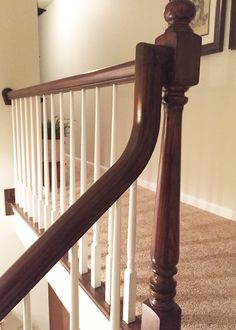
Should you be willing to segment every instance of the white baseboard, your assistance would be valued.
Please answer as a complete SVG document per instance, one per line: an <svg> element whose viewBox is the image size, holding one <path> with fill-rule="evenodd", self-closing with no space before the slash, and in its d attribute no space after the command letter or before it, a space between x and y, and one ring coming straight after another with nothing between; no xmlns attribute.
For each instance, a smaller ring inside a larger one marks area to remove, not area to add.
<svg viewBox="0 0 236 330"><path fill-rule="evenodd" d="M181 202L185 203L189 205L194 206L198 208L223 217L230 220L236 221L236 211L231 209L226 208L213 203L211 203L202 199L181 192ZM142 187L154 192L156 191L156 184L152 182L149 182L145 180L139 178L138 180L138 184Z"/></svg>
<svg viewBox="0 0 236 330"><path fill-rule="evenodd" d="M230 220L236 221L236 211L232 209L229 209L224 207L193 196L181 192L181 202L194 206L198 208L223 217ZM151 182L140 178L138 178L138 185L151 191L155 192L156 190L156 183ZM93 162L86 161L88 165L93 166ZM106 167L101 165L101 169L105 170L109 169ZM75 157L79 162L80 158Z"/></svg>
<svg viewBox="0 0 236 330"><path fill-rule="evenodd" d="M138 178L138 185L151 191L155 192L156 190L156 184L152 182L147 181L140 178Z"/></svg>
<svg viewBox="0 0 236 330"><path fill-rule="evenodd" d="M195 197L187 194L181 193L181 202L194 206L198 208L223 217L227 219L236 221L236 211L231 209L226 208L210 202Z"/></svg>

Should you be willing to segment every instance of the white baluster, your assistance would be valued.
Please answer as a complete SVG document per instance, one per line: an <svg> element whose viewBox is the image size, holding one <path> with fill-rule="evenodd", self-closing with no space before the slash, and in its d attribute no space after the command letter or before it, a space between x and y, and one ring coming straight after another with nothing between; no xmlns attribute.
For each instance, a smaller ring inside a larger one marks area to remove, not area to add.
<svg viewBox="0 0 236 330"><path fill-rule="evenodd" d="M110 320L110 329L115 330L120 330L120 256L121 234L121 202L119 198L115 204L114 216L113 231L113 239L112 260L112 264L111 287L111 299Z"/></svg>
<svg viewBox="0 0 236 330"><path fill-rule="evenodd" d="M66 194L65 177L65 146L64 127L64 122L63 103L63 95L61 92L59 95L60 120L60 210L61 216L65 211L65 207L66 203L65 198Z"/></svg>
<svg viewBox="0 0 236 330"><path fill-rule="evenodd" d="M51 221L52 223L56 221L57 217L57 173L56 154L56 144L55 125L55 120L54 103L54 99L53 94L50 95L51 107L51 176L52 202Z"/></svg>
<svg viewBox="0 0 236 330"><path fill-rule="evenodd" d="M44 214L43 195L43 190L42 169L42 127L41 114L40 97L36 95L35 99L36 105L36 133L37 137L36 141L37 145L37 170L38 200L38 225L39 229L43 229L44 227L44 217L43 219Z"/></svg>
<svg viewBox="0 0 236 330"><path fill-rule="evenodd" d="M21 182L21 152L20 133L20 115L19 110L18 101L16 98L15 103L15 107L16 125L16 141L17 159L17 185L18 197L18 201L20 208L22 205L22 201Z"/></svg>
<svg viewBox="0 0 236 330"><path fill-rule="evenodd" d="M70 323L70 330L79 330L79 311L78 288L78 271L79 267L78 262L78 244L76 243L69 252L69 258L71 265L71 300ZM74 120L74 104L73 99L74 95L71 90L69 94L70 100L70 195L69 197L70 205L73 205L75 201L75 143Z"/></svg>
<svg viewBox="0 0 236 330"><path fill-rule="evenodd" d="M85 106L85 91L83 88L81 91L81 156L80 183L80 195L84 194L87 188L87 173L86 146L86 127ZM88 272L88 247L87 234L84 234L82 238L79 241L79 270L80 274L83 274Z"/></svg>
<svg viewBox="0 0 236 330"><path fill-rule="evenodd" d="M74 95L72 91L71 90L69 94L70 102L70 172L70 181L69 179L70 185L70 199L69 197L70 205L72 205L75 201L75 141L74 122L74 98L73 100Z"/></svg>
<svg viewBox="0 0 236 330"><path fill-rule="evenodd" d="M14 177L15 195L15 202L18 203L19 203L19 199L18 182L19 178L18 175L17 156L17 144L16 133L17 135L16 126L16 116L15 111L16 113L15 104L15 100L12 99L12 129L13 137L12 135L13 141L13 151L14 169Z"/></svg>
<svg viewBox="0 0 236 330"><path fill-rule="evenodd" d="M70 267L71 273L71 301L70 322L70 330L78 330L79 328L79 311L78 286L78 278L79 274L78 269L79 269L78 260L78 245L77 243L71 248L70 252L71 268Z"/></svg>
<svg viewBox="0 0 236 330"><path fill-rule="evenodd" d="M33 221L35 224L38 220L38 211L37 204L38 206L37 199L37 185L36 166L36 143L35 128L34 121L35 123L34 116L33 100L31 96L30 99L30 114L31 140L31 163L32 183L32 205Z"/></svg>
<svg viewBox="0 0 236 330"><path fill-rule="evenodd" d="M108 253L106 256L106 271L105 292L105 301L109 304L110 304L111 298L111 279L112 257L112 251L113 229L114 209L114 205L109 209L108 218ZM110 162L110 166L114 165L116 154L116 128L117 106L117 86L113 84L112 93L112 111L111 132L111 141Z"/></svg>
<svg viewBox="0 0 236 330"><path fill-rule="evenodd" d="M23 302L23 330L30 330L32 329L31 322L31 306L30 297L30 293L29 293L24 297Z"/></svg>
<svg viewBox="0 0 236 330"><path fill-rule="evenodd" d="M5 320L6 319L2 319L0 322L0 330L4 330L5 326L4 328Z"/></svg>
<svg viewBox="0 0 236 330"><path fill-rule="evenodd" d="M99 220L93 226L93 241L91 247L91 285L94 289L101 286L101 249L99 237ZM95 130L94 153L94 183L99 179L100 175L100 120L99 97L99 89L97 86L96 91L95 114Z"/></svg>
<svg viewBox="0 0 236 330"><path fill-rule="evenodd" d="M22 158L21 149L21 145L20 122L20 117L19 100L17 99L15 100L16 112L16 132L17 150L17 159L18 177L18 182L17 186L18 194L19 206L22 207L23 205L23 201L22 196L23 198L22 187L22 173L21 156Z"/></svg>
<svg viewBox="0 0 236 330"><path fill-rule="evenodd" d="M26 179L26 167L25 140L25 127L23 117L24 119L23 107L23 103L21 97L20 100L20 118L21 136L21 157L22 175L22 206L25 212L26 210L27 212L27 198Z"/></svg>
<svg viewBox="0 0 236 330"><path fill-rule="evenodd" d="M135 321L136 288L136 278L135 263L136 241L136 212L137 190L137 181L135 181L130 188L129 205L128 227L127 250L127 267L124 274L124 282L123 315L123 319L127 324Z"/></svg>
<svg viewBox="0 0 236 330"><path fill-rule="evenodd" d="M51 223L50 218L51 218L50 209L50 192L49 173L49 169L48 148L48 142L47 117L47 113L46 98L44 94L43 97L43 149L44 169L44 191L45 195L44 204L44 223L45 229L46 231L49 227Z"/></svg>
<svg viewBox="0 0 236 330"><path fill-rule="evenodd" d="M25 129L26 149L26 170L27 190L27 208L28 216L31 217L33 216L32 204L31 202L32 198L31 181L31 175L30 156L30 149L29 140L30 142L29 133L30 132L29 125L29 113L27 104L27 100L28 99L24 98L25 119Z"/></svg>
<svg viewBox="0 0 236 330"><path fill-rule="evenodd" d="M71 90L69 93L69 97L70 117L70 138L69 142L70 146L70 158L69 183L69 204L72 205L75 201L75 141L74 122L74 94ZM71 253L69 253L69 260L71 263Z"/></svg>

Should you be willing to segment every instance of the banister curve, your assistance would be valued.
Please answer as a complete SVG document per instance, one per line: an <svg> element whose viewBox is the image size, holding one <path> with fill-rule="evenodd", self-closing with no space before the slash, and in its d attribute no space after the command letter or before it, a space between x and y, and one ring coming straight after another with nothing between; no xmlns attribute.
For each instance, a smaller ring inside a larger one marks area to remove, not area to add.
<svg viewBox="0 0 236 330"><path fill-rule="evenodd" d="M26 295L49 270L76 242L125 191L139 175L147 163L151 156L156 143L159 131L160 123L161 97L163 84L166 80L166 67L171 58L172 52L170 48L142 43L137 46L136 52L135 69L135 101L133 127L129 141L123 153L116 163L49 228L3 275L0 279L0 320ZM31 270L27 274L26 270Z"/></svg>

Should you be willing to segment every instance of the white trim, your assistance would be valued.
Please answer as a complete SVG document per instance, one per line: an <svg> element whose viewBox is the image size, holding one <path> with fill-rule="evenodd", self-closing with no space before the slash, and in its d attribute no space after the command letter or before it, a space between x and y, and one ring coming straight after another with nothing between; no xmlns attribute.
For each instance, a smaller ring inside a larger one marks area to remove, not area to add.
<svg viewBox="0 0 236 330"><path fill-rule="evenodd" d="M152 182L147 181L140 178L138 178L138 185L149 190L153 192L156 192L156 184Z"/></svg>
<svg viewBox="0 0 236 330"><path fill-rule="evenodd" d="M218 205L190 195L186 194L182 192L181 195L181 202L194 206L198 208L223 217L229 220L231 220L236 221L236 211L232 210L234 209L229 209Z"/></svg>
<svg viewBox="0 0 236 330"><path fill-rule="evenodd" d="M231 220L236 221L236 211L232 209L226 208L222 206L218 205L196 197L191 195L186 194L183 192L181 192L181 202L185 203L189 205L194 206L200 209L207 211L216 215L221 216L227 219L227 220ZM138 185L151 191L155 192L156 190L156 184L139 178L138 181Z"/></svg>
<svg viewBox="0 0 236 330"><path fill-rule="evenodd" d="M209 212L214 214L226 218L224 219L236 221L236 210L230 209L207 201L185 193L181 191L181 202L185 203L187 204L198 208ZM140 178L138 178L138 185L151 191L155 192L156 190L156 183L151 182ZM88 165L93 166L93 162L86 161ZM101 169L106 170L109 168L101 165ZM81 160L77 157L76 158L77 160Z"/></svg>

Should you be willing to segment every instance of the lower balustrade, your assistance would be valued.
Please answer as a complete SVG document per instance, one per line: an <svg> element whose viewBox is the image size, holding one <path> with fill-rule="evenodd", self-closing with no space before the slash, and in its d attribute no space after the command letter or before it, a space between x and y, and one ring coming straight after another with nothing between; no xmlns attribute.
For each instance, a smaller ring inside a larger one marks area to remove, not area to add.
<svg viewBox="0 0 236 330"><path fill-rule="evenodd" d="M86 235L87 249L88 252L87 257L86 272L80 272L79 267L80 243L76 244L71 250L61 261L66 269L71 273L71 329L77 329L79 320L78 311L78 277L80 280L80 285L111 321L111 329L118 328L121 321L123 329L127 329L127 323L132 325L128 328L136 329L140 329L140 323L141 301L137 301L136 294L136 278L135 261L136 239L136 211L137 189L137 180L126 193L111 208L99 221L99 231L97 232L100 256L99 268L92 265L93 261L94 228L91 228ZM45 230L40 228L23 208L17 203L13 208L15 213L20 215L32 228L38 235L42 235ZM69 207L70 201L70 155L65 155L65 209ZM81 160L76 158L74 163L75 173L75 199L79 198L81 184L80 177ZM30 310L30 295L27 295L24 300L24 315L27 314L24 318L24 322L26 329L30 329L29 325L31 321L29 316ZM94 180L94 164L86 163L87 183L87 187L91 186ZM113 235L112 233L113 241L109 241L109 228L108 223L112 213ZM60 190L61 184L58 184L57 203L57 209L60 209L60 199L61 195ZM115 260L110 267L114 270L109 272L106 268L109 264L107 260ZM94 279L100 278L100 285L94 285ZM101 166L100 173L104 173L107 169ZM43 189L43 200L45 200L45 189ZM110 245L113 251L108 251ZM109 302L106 297L110 297ZM49 197L49 206L51 201Z"/></svg>
<svg viewBox="0 0 236 330"><path fill-rule="evenodd" d="M86 90L82 89L78 95L73 92L45 95L12 100L12 111L15 175L15 184L16 202L22 215L26 215L41 234L47 230L82 194L108 169L101 166L101 126L100 122L101 112L100 87L95 87L94 92L95 103L94 114L94 163L87 163L87 147L88 147ZM110 209L106 221L100 220L92 227L91 232L85 234L73 248L69 251L68 256L71 275L71 300L70 329L78 329L78 276L85 274L90 270L91 277L89 285L94 289L99 288L105 283L105 299L107 306L111 306L110 318L112 330L118 328L120 323L120 317L127 324L134 322L136 318L135 306L136 296L136 279L135 264L136 206L137 184L136 182L130 187L130 194L127 237L121 239L127 241L127 264L124 273L124 296L122 310L120 306L120 264L121 202L117 201ZM117 100L118 86L113 84L111 88L112 97L111 101L110 158L110 167L115 163L117 156ZM78 136L76 120L80 122L80 143L74 138ZM59 155L57 155L57 135L59 135ZM78 96L80 100L79 115L75 110L78 105ZM79 159L74 151L80 148ZM69 128L69 137L67 138L65 128ZM31 321L26 317L25 321L28 325ZM70 116L65 120L65 112ZM70 154L65 154L68 149Z"/></svg>

